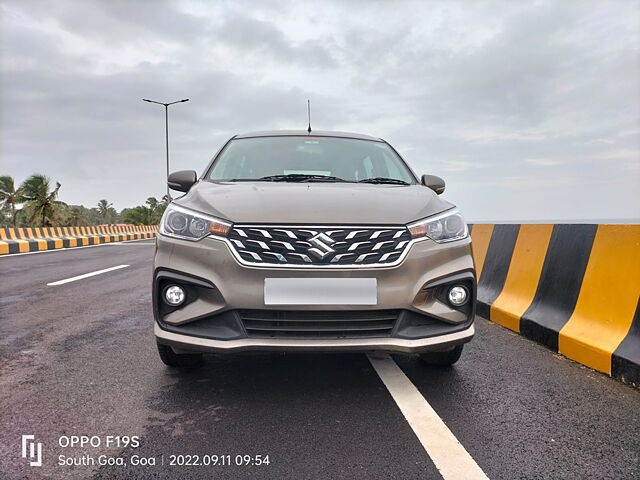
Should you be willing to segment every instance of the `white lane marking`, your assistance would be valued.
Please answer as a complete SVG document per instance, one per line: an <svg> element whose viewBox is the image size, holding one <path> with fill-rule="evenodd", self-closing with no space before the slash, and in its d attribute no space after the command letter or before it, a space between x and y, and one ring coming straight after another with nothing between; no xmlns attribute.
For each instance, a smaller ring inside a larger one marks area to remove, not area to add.
<svg viewBox="0 0 640 480"><path fill-rule="evenodd" d="M489 480L486 475L456 438L450 430L400 368L388 354L368 354L369 360L428 454L445 480L455 480L462 479L467 480L478 479Z"/></svg>
<svg viewBox="0 0 640 480"><path fill-rule="evenodd" d="M127 243L129 244L122 242L111 242L103 245L108 246L135 246L154 245L155 243L156 242L136 243Z"/></svg>
<svg viewBox="0 0 640 480"><path fill-rule="evenodd" d="M120 265L112 267L105 269L96 271L81 275L61 280L49 283L47 283L47 286L53 286L60 285L68 283L90 277L101 274L120 269L125 268L130 266L128 265Z"/></svg>
<svg viewBox="0 0 640 480"><path fill-rule="evenodd" d="M0 255L0 259L5 258L9 258L17 256L37 254L42 254L59 252L70 251L75 251L81 249L98 247L102 247L112 245L129 246L134 245L138 246L133 242L141 242L144 240L154 240L152 239L138 239L136 240L131 240L116 242L102 243L104 244L88 245L56 249L38 251L7 254ZM142 245L153 245L156 243L154 241L149 243L145 243Z"/></svg>

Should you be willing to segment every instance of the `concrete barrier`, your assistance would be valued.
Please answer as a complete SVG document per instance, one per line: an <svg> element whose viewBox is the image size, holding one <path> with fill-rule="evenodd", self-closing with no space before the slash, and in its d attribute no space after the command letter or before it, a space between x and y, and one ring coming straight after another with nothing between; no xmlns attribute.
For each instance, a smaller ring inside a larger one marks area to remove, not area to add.
<svg viewBox="0 0 640 480"><path fill-rule="evenodd" d="M488 319L515 331L583 364L638 387L640 381L640 225L551 224L478 224L471 226L474 259L478 277L478 313Z"/></svg>
<svg viewBox="0 0 640 480"><path fill-rule="evenodd" d="M156 236L157 226L84 226L80 227L46 227L24 228L0 228L0 255L77 247L111 242L152 238Z"/></svg>
<svg viewBox="0 0 640 480"><path fill-rule="evenodd" d="M478 314L538 342L576 361L636 386L640 385L640 225L548 224L470 224L478 282ZM80 227L0 228L0 255L66 248L156 237L157 226L94 226Z"/></svg>

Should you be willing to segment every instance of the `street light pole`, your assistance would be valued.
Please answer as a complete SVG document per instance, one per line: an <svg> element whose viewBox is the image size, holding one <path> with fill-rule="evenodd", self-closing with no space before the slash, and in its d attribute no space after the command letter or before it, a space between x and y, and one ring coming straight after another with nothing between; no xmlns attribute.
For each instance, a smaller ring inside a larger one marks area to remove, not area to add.
<svg viewBox="0 0 640 480"><path fill-rule="evenodd" d="M165 136L166 158L166 173L167 187L166 185L167 191L167 201L170 201L170 190L168 185L169 169L169 148L168 125L168 105L164 105L165 111Z"/></svg>
<svg viewBox="0 0 640 480"><path fill-rule="evenodd" d="M168 107L173 104L185 102L189 101L189 99L184 99L177 101L167 103L155 101L147 99L142 100L146 102L158 104L164 106L165 110L165 135L166 157L166 172L167 182L168 182L169 172L169 147L168 124ZM167 196L170 201L170 195L168 183L167 183Z"/></svg>

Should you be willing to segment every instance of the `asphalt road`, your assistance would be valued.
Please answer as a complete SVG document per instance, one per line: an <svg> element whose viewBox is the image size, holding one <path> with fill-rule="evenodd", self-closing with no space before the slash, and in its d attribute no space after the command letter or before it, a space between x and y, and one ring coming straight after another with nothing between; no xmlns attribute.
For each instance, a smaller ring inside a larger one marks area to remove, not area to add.
<svg viewBox="0 0 640 480"><path fill-rule="evenodd" d="M156 355L150 297L152 242L148 241L0 258L0 478L292 478L433 479L442 477L365 354L291 355L267 354L207 358L204 368L183 374L166 368ZM479 317L476 336L454 368L443 370L424 366L413 356L393 356L394 360L490 479L542 478L611 479L640 478L640 392L555 354ZM269 466L168 466L172 455L229 455L233 464L237 455L269 455ZM43 467L31 467L21 455L21 435L32 434L43 444ZM61 447L58 439L74 435L99 436L100 447ZM123 264L128 267L62 285L46 286L52 282ZM139 436L140 447L132 448L105 445L108 436ZM95 465L59 466L59 454L69 458L94 457ZM138 458L155 458L157 465L137 466L130 463ZM98 465L99 455L114 459L126 465Z"/></svg>

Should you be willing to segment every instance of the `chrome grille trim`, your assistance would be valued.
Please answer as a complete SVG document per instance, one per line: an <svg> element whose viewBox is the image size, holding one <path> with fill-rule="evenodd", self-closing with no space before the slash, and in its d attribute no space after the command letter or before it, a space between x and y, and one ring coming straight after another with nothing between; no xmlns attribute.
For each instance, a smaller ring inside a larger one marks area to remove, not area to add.
<svg viewBox="0 0 640 480"><path fill-rule="evenodd" d="M237 224L230 229L228 238L211 235L211 237L225 242L238 262L243 265L252 267L285 268L327 268L331 269L348 268L386 268L396 266L402 262L412 244L425 239L412 239L406 226L332 226Z"/></svg>

